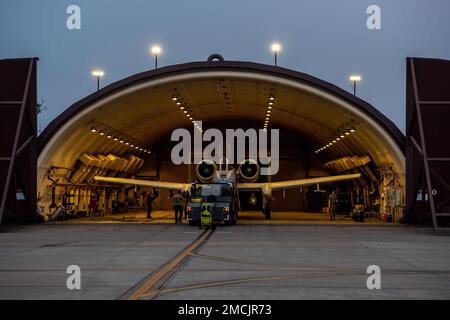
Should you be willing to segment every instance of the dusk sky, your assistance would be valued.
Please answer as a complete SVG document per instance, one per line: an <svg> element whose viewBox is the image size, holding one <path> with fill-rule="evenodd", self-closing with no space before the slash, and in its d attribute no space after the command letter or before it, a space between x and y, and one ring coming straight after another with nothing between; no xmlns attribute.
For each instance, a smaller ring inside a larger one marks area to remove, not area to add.
<svg viewBox="0 0 450 320"><path fill-rule="evenodd" d="M405 57L414 56L450 59L450 0L318 0L229 0L225 1L197 0L131 0L127 1L109 0L0 0L0 59L38 56L38 101L45 100L46 109L39 117L40 129L72 104L95 90L96 84L90 73L93 68L103 68L106 73L101 85L111 83L133 74L153 68L154 61L148 50L156 42L164 48L159 60L160 66L196 61L203 61L212 53L221 53L226 60L250 61L269 64L274 63L270 45L273 41L281 42L283 49L279 56L279 66L307 73L351 91L349 74L360 73L364 77L358 88L358 96L368 101L393 121L404 133L405 109ZM66 26L66 8L73 3L81 8L81 30L69 30ZM381 7L381 30L369 30L366 25L368 6L374 4Z"/></svg>

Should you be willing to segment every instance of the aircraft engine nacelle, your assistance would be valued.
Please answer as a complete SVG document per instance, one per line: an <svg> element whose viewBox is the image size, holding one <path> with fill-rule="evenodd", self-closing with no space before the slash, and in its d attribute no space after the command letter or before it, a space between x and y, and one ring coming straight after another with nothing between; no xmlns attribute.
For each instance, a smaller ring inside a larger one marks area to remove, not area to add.
<svg viewBox="0 0 450 320"><path fill-rule="evenodd" d="M216 166L214 162L209 160L202 160L201 162L197 164L196 171L198 179L203 183L207 183L211 181L214 177L214 175L216 171Z"/></svg>
<svg viewBox="0 0 450 320"><path fill-rule="evenodd" d="M260 172L260 168L256 160L250 159L246 159L239 165L238 172L241 181L250 183L254 182L259 178Z"/></svg>

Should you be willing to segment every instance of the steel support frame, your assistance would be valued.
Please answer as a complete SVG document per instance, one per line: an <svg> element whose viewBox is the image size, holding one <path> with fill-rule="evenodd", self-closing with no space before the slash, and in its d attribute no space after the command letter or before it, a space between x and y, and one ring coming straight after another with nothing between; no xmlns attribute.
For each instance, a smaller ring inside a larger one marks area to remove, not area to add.
<svg viewBox="0 0 450 320"><path fill-rule="evenodd" d="M29 136L25 137L25 141L19 146L19 142L22 131L24 120L30 116L26 114L27 103L37 103L34 101L27 101L29 95L31 82L33 81L32 77L35 69L37 59L34 58L29 59L28 72L26 78L25 89L24 87L22 98L20 101L0 101L0 112L1 110L1 105L20 105L20 109L13 142L11 153L9 157L0 158L0 161L6 161L7 163L6 177L4 180L5 172L0 172L0 181L3 180L4 186L3 192L0 199L0 224L2 223L4 215L6 211L6 204L9 192L10 192L13 184L12 182L13 178L21 186L25 199L30 210L35 210L36 200L31 197L29 191L23 183L20 172L16 172L17 167L16 163L17 157L33 142L37 141L35 124L28 118L30 124L33 128L34 133Z"/></svg>
<svg viewBox="0 0 450 320"><path fill-rule="evenodd" d="M407 213L412 213L416 206L416 196L424 180L427 190L428 200L430 205L431 215L434 230L447 230L450 228L439 227L438 218L441 217L450 216L450 213L438 213L434 195L432 191L433 189L431 177L437 178L446 185L447 189L450 189L450 185L443 180L430 166L430 162L435 161L441 161L450 163L450 158L433 158L428 157L428 153L423 122L422 111L421 107L424 105L450 105L450 101L421 101L419 97L419 93L415 67L414 58L408 58L407 61L410 75L411 87L413 94L413 113L407 123L407 141L409 150L407 152L417 151L420 156L422 162L420 166L413 168L410 163L408 174L412 180L412 175L416 175L418 178L413 185L410 186L409 193L409 199L407 205ZM410 132L412 132L412 128L415 120L417 121L418 132L421 140L418 142ZM422 189L422 194L425 194L425 190ZM412 161L412 154L411 157L408 161Z"/></svg>

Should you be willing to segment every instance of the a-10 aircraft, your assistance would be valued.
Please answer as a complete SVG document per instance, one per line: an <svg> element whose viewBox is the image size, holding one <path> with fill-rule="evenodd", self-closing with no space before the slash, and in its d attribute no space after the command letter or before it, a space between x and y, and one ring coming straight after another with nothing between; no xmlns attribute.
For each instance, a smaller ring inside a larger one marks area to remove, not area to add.
<svg viewBox="0 0 450 320"><path fill-rule="evenodd" d="M200 206L199 202L205 201L212 202L211 196L218 198L215 213L215 219L234 224L237 220L237 211L240 207L239 202L238 191L246 191L261 192L263 197L263 212L266 218L270 218L270 200L272 195L272 191L307 186L316 185L319 190L319 184L330 183L360 178L361 174L350 174L320 177L292 180L272 182L256 182L260 175L260 168L256 160L246 159L236 169L225 161L221 164L217 164L209 160L204 160L197 164L196 171L199 182L183 183L156 181L97 176L93 178L96 180L109 183L150 187L157 189L176 190L190 193L190 199L188 207L188 220L193 223L200 219ZM220 193L222 189L213 190L214 185L220 185L227 186L226 193L227 197ZM203 188L203 192L197 191Z"/></svg>

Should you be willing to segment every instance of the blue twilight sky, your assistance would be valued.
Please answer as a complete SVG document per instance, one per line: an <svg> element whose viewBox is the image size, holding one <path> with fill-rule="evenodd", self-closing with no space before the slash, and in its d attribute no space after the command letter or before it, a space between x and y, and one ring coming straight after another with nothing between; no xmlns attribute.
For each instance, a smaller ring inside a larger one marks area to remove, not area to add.
<svg viewBox="0 0 450 320"><path fill-rule="evenodd" d="M308 73L351 91L348 75L359 72L364 78L358 88L358 95L372 104L391 119L404 131L405 113L405 56L417 56L450 59L450 0L229 0L225 1L199 0L0 0L0 58L36 56L40 58L38 66L38 100L44 99L48 109L39 116L40 129L74 102L95 91L95 82L90 73L94 66L106 70L104 85L153 67L153 60L147 49L154 43L159 43L164 49L159 61L160 66L195 61L204 61L210 53L220 53L228 60L242 60L273 64L270 42L279 41L284 47L279 56L279 64L284 67ZM81 7L81 30L68 30L66 26L66 9L71 3ZM368 30L366 9L371 3L381 7L381 30Z"/></svg>

